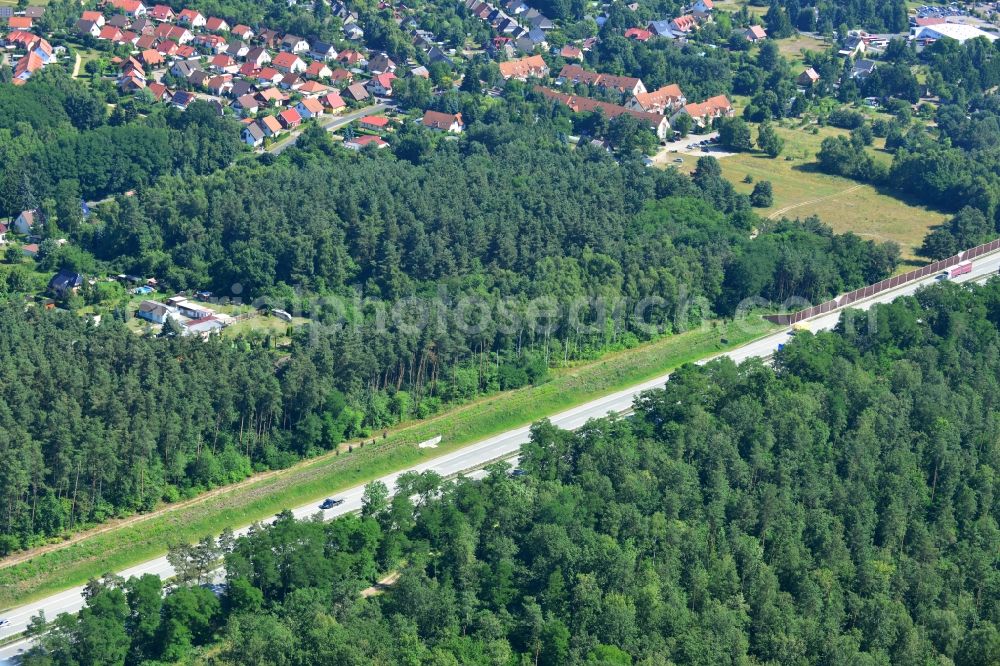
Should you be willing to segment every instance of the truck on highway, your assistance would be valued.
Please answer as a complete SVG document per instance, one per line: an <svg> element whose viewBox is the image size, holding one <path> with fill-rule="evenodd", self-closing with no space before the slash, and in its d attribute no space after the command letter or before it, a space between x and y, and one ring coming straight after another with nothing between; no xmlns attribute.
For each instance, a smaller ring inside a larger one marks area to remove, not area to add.
<svg viewBox="0 0 1000 666"><path fill-rule="evenodd" d="M963 262L943 272L935 279L939 280L948 279L953 279L964 274L972 273L972 264L971 260L966 262Z"/></svg>

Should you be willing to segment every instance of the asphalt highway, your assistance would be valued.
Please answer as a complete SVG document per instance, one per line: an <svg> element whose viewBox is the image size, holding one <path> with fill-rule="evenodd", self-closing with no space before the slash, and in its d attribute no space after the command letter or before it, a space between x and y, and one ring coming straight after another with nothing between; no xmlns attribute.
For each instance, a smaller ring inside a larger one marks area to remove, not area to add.
<svg viewBox="0 0 1000 666"><path fill-rule="evenodd" d="M514 457L522 444L528 441L529 426L524 426L481 441L435 458L406 470L420 472L431 470L445 477L480 469L492 461ZM668 374L600 398L550 417L551 422L558 427L571 430L578 428L591 419L628 411L637 395L644 391L662 386L669 378ZM82 587L77 587L0 614L10 622L0 629L0 640L23 632L31 618L43 610L50 621L61 613L75 613L83 606ZM318 501L291 510L296 518L305 518L321 512L326 520L361 509L363 487L359 485L335 494L345 502L331 510L319 511ZM790 329L784 329L723 354L738 363L753 357L767 358L789 339ZM913 294L920 288L936 282L938 276L933 275L852 305L856 309L867 309L876 303L889 302L900 296ZM975 259L971 273L958 277L955 282L983 281L996 274L1000 268L1000 252ZM124 578L151 573L166 579L174 573L163 556L118 572ZM841 311L833 311L801 323L813 332L830 329L839 321ZM0 648L0 665L9 663L30 644L23 638ZM380 478L392 492L401 471ZM237 536L246 533L250 526L245 526L236 531ZM713 357L699 361L704 364Z"/></svg>

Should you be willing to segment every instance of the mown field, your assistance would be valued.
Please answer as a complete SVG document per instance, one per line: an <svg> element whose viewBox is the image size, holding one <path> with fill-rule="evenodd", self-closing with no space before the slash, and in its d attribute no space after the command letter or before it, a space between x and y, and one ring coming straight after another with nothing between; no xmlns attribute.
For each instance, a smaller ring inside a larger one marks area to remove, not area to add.
<svg viewBox="0 0 1000 666"><path fill-rule="evenodd" d="M330 453L298 464L287 470L266 473L242 483L166 509L148 517L141 516L119 521L119 525L62 547L0 569L0 609L18 605L82 583L89 579L164 554L168 544L180 540L193 541L207 534L218 534L225 526L239 526L270 517L282 509L302 505L349 487L422 462L493 434L515 428L592 399L641 382L689 362L704 358L757 338L773 328L757 317L740 322L712 323L694 331L663 338L637 348L607 355L603 359L560 372L547 383L487 398L456 409L431 420L409 424L389 434L388 438L360 448L353 442L354 452ZM444 439L435 450L418 449L415 444L440 434Z"/></svg>
<svg viewBox="0 0 1000 666"><path fill-rule="evenodd" d="M749 193L753 188L753 183L743 182L748 175L755 181L770 180L774 190L774 205L757 211L763 216L801 218L816 215L838 232L851 231L865 238L896 241L900 245L903 259L908 262L920 261L915 254L929 228L946 220L947 214L922 206L909 204L895 196L849 179L821 173L814 167L822 139L828 136L847 135L847 131L829 127L818 128L818 134L812 134L812 128L775 127L785 142L784 152L776 160L757 153L736 154L720 159L723 174L740 192ZM884 139L877 139L870 150L877 160L886 164L891 163L891 156L882 150ZM696 156L685 156L681 170L692 171L696 164Z"/></svg>

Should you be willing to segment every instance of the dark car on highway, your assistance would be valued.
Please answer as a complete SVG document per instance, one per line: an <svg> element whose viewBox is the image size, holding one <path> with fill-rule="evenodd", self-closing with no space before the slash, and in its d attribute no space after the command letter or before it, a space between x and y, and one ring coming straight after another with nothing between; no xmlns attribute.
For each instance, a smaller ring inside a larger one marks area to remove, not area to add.
<svg viewBox="0 0 1000 666"><path fill-rule="evenodd" d="M342 499L329 498L325 499L319 507L324 510L330 509L343 504L344 500Z"/></svg>

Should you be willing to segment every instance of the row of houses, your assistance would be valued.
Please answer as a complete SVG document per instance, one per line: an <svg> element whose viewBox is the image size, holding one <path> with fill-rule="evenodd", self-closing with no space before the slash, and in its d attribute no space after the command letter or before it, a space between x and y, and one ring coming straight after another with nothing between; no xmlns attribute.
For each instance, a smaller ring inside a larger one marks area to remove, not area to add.
<svg viewBox="0 0 1000 666"><path fill-rule="evenodd" d="M221 108L227 99L235 113L247 119L273 107L283 107L276 115L245 122L242 139L252 146L276 134L296 127L301 121L325 113L338 113L351 102L362 102L374 96L391 97L397 64L383 52L369 58L360 47L341 49L325 43L263 28L229 24L225 19L205 15L194 9L175 11L166 5L146 6L136 0L109 0L100 11L85 11L78 22L76 30L131 46L137 50L127 60L113 59L120 69L119 86L128 93L147 88L155 99L185 109L202 91ZM331 10L348 25L358 17L342 4L334 3ZM179 90L153 80L152 72L162 70L179 82ZM354 83L355 76L365 68L370 78ZM414 68L415 75L430 76L425 68ZM362 38L361 29L345 33Z"/></svg>
<svg viewBox="0 0 1000 666"><path fill-rule="evenodd" d="M31 32L19 29L9 31L2 40L2 44L10 49L14 57L14 62L12 63L13 75L12 84L17 85L22 85L35 73L56 60L55 50L47 40Z"/></svg>
<svg viewBox="0 0 1000 666"><path fill-rule="evenodd" d="M718 96L697 104L690 103L678 84L669 84L649 92L640 78L608 74L587 70L577 64L565 64L554 81L561 86L582 84L618 93L625 102L621 105L603 102L595 106L585 97L563 93L555 97L544 92L549 99L557 99L577 110L590 111L601 107L610 118L628 111L673 119L680 113L688 114L697 126L708 126L715 118L733 115L733 107L726 96ZM541 54L499 63L500 73L505 80L546 80L550 74L550 69ZM660 132L660 120L638 116L658 128L658 133L663 139L667 128Z"/></svg>
<svg viewBox="0 0 1000 666"><path fill-rule="evenodd" d="M547 40L546 33L555 27L553 22L535 9L530 7L522 0L508 0L503 4L502 8L481 0L465 0L464 5L471 14L489 25L498 37L517 51L524 53L532 53L537 48L547 49Z"/></svg>

